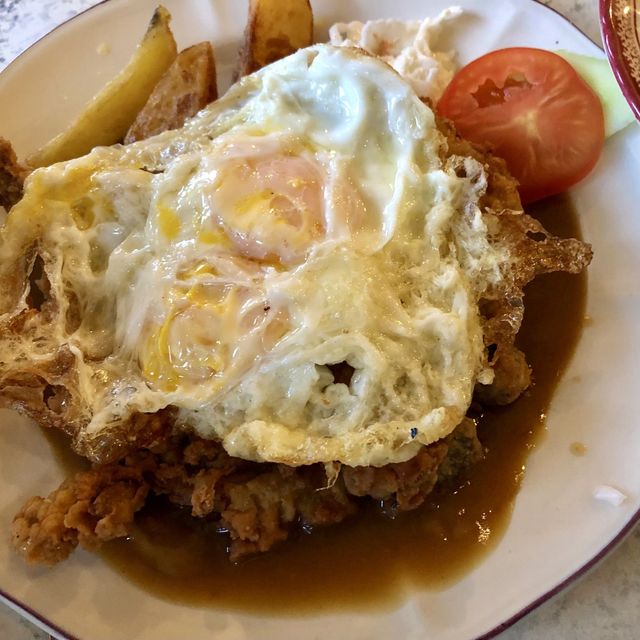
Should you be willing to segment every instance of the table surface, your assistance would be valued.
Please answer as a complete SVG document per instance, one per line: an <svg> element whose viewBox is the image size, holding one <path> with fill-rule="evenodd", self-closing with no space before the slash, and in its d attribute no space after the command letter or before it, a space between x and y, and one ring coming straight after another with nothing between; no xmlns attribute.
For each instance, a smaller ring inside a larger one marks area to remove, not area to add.
<svg viewBox="0 0 640 640"><path fill-rule="evenodd" d="M622 544L584 578L551 601L545 604L499 636L499 640L635 640L640 637L640 527L636 529ZM0 0L0 70L24 49L55 26L93 4L97 4L97 0ZM597 0L543 0L546 4L560 12L597 43L601 42L598 24ZM49 637L0 603L0 638L4 640L48 640Z"/></svg>

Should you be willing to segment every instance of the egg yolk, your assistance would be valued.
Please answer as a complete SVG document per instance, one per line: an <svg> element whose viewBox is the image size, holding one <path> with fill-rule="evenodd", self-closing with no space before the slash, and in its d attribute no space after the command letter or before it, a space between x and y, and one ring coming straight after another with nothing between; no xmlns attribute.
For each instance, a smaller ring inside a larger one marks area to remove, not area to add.
<svg viewBox="0 0 640 640"><path fill-rule="evenodd" d="M204 262L178 275L181 283L174 286L166 297L170 310L161 324L155 324L140 354L142 373L155 388L168 392L191 388L201 392L218 390L224 382L242 373L254 362L256 357L269 350L290 328L289 317L285 309L273 309L255 292L241 286L221 282L215 267Z"/></svg>
<svg viewBox="0 0 640 640"><path fill-rule="evenodd" d="M214 223L224 230L240 254L253 259L279 262L286 265L298 263L303 260L311 245L323 235L325 230L323 189L324 181L320 169L312 160L292 155L269 155L256 157L233 159L220 170L214 189L210 194L210 200Z"/></svg>
<svg viewBox="0 0 640 640"><path fill-rule="evenodd" d="M230 326L225 326L236 314L238 302L238 293L235 289L196 283L188 289L180 288L172 292L174 303L164 322L152 331L142 355L143 372L146 378L164 391L175 391L182 383L191 380L204 382L219 374L226 368L229 356L227 346L220 340L220 336L229 335Z"/></svg>
<svg viewBox="0 0 640 640"><path fill-rule="evenodd" d="M179 267L163 298L164 320L149 323L146 340L140 354L140 364L146 378L154 387L165 391L209 389L215 391L241 375L290 330L290 319L285 302L273 309L261 292L264 264L285 270L304 262L313 246L328 238L351 238L368 226L367 211L359 191L349 178L347 170L339 170L307 146L277 139L243 138L220 148L217 154L201 160L199 167L175 196L159 198L155 210L158 229L165 240L195 239L195 258Z"/></svg>

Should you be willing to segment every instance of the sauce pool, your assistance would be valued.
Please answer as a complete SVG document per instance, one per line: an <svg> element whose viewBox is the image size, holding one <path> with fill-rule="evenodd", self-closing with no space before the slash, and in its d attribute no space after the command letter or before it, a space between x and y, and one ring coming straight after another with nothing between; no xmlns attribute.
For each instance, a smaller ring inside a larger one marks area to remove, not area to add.
<svg viewBox="0 0 640 640"><path fill-rule="evenodd" d="M114 570L158 597L183 604L278 615L295 615L330 610L379 610L395 606L410 589L442 589L464 576L494 548L506 530L528 455L544 435L544 420L555 389L579 339L585 312L586 276L556 273L540 277L526 289L524 322L518 341L533 369L535 383L514 405L487 410L479 422L478 436L486 449L486 458L471 469L454 494L432 496L420 509L388 520L373 504L345 523L307 533L299 532L268 553L252 557L235 566L229 562L226 552L227 538L215 530L215 525L201 521L155 497L138 515L136 527L131 538L106 544L101 553ZM580 237L579 221L567 195L551 198L530 208L528 212L538 218L549 232L562 237Z"/></svg>

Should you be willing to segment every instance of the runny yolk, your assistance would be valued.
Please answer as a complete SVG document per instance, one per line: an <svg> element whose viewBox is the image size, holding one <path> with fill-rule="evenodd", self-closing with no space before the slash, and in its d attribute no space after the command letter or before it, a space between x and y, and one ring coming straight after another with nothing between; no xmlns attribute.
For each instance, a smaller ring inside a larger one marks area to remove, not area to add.
<svg viewBox="0 0 640 640"><path fill-rule="evenodd" d="M314 245L331 233L354 235L367 227L367 211L359 192L345 171L335 175L312 154L298 155L283 147L259 149L256 142L245 154L237 143L234 155L224 157L209 169L212 180L204 173L191 212L193 217L191 224L198 253L194 259L177 271L174 285L167 291L164 320L152 326L139 357L144 376L155 388L167 392L183 389L219 389L276 344L290 329L290 320L285 306L272 310L260 293L260 267L269 264L283 270L303 262ZM172 240L189 230L185 222L187 210L183 201L181 214L162 200L156 207L158 229L165 239ZM258 281L249 278L245 286L224 275L234 259L247 259L257 270ZM220 259L227 266L220 271L215 266Z"/></svg>
<svg viewBox="0 0 640 640"><path fill-rule="evenodd" d="M325 233L324 186L322 171L313 160L291 155L268 155L256 157L234 159L220 171L220 177L211 195L211 204L218 223L224 230L240 254L253 259L276 261L286 265L298 263L303 260L311 245Z"/></svg>
<svg viewBox="0 0 640 640"><path fill-rule="evenodd" d="M167 206L160 204L157 208L158 224L160 231L166 239L171 240L175 239L179 235L181 227L180 219L176 212Z"/></svg>
<svg viewBox="0 0 640 640"><path fill-rule="evenodd" d="M151 332L141 356L143 375L159 389L169 392L175 391L182 383L207 383L224 370L228 363L228 348L220 336L228 335L238 309L238 293L234 288L228 289L217 286L212 287L197 281L188 290L176 292L176 302L163 323ZM209 271L202 265L193 272L203 275Z"/></svg>
<svg viewBox="0 0 640 640"><path fill-rule="evenodd" d="M185 270L180 285L173 288L167 298L170 309L164 320L150 331L140 354L140 364L143 374L155 389L170 393L180 389L200 394L218 391L235 375L239 374L254 362L256 357L272 348L289 329L289 318L285 310L273 311L241 287L229 284L221 284L211 278L217 276L216 269L204 262Z"/></svg>

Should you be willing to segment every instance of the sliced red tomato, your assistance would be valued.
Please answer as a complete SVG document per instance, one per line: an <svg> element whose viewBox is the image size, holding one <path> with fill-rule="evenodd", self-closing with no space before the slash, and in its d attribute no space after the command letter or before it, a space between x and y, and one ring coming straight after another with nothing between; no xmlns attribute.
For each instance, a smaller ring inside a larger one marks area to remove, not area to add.
<svg viewBox="0 0 640 640"><path fill-rule="evenodd" d="M596 164L604 143L604 116L599 98L567 61L553 53L535 48L509 48L492 52L470 63L458 72L446 89L437 106L437 112L453 121L460 134L473 142L490 144L497 155L504 158L510 171L520 181L520 193L524 202L530 202L567 189L585 177Z"/></svg>

